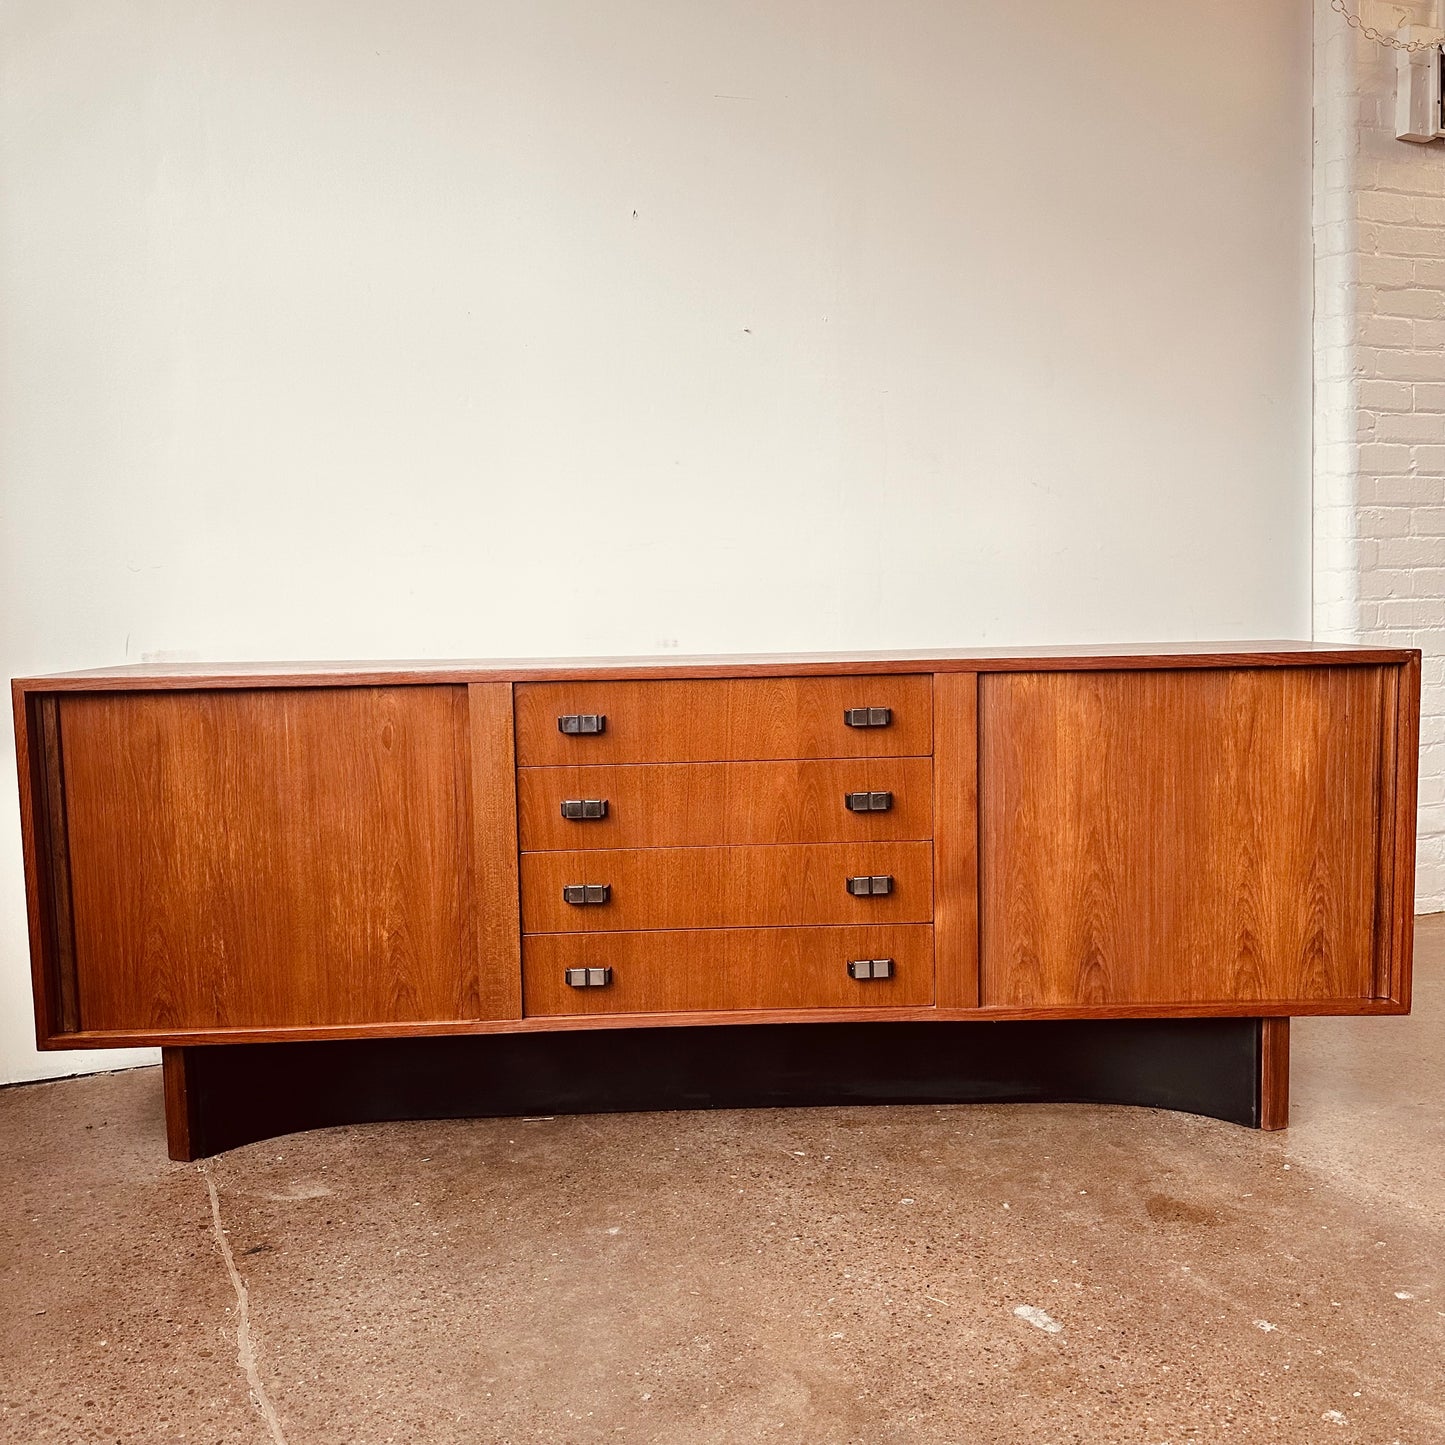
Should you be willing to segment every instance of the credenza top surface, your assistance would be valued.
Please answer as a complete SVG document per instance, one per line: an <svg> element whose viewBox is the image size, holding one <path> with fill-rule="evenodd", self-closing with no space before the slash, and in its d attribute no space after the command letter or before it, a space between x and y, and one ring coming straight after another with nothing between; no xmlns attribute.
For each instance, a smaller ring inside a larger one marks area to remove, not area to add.
<svg viewBox="0 0 1445 1445"><path fill-rule="evenodd" d="M1329 664L1400 664L1420 656L1416 650L1352 644L1287 640L1243 641L814 653L536 659L459 660L172 662L134 664L14 679L18 692L290 686L466 684L471 682L600 680L926 672L1306 666Z"/></svg>

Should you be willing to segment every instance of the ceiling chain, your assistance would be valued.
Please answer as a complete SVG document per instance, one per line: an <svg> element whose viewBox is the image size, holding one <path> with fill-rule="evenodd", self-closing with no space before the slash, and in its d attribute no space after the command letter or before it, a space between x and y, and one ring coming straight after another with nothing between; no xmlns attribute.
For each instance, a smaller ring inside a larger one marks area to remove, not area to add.
<svg viewBox="0 0 1445 1445"><path fill-rule="evenodd" d="M1348 26L1362 34L1365 38L1381 46L1405 53L1411 53L1442 48L1440 41L1430 40L1401 41L1396 35L1385 32L1364 22L1358 13L1350 13L1345 0L1330 0L1330 8L1344 18Z"/></svg>

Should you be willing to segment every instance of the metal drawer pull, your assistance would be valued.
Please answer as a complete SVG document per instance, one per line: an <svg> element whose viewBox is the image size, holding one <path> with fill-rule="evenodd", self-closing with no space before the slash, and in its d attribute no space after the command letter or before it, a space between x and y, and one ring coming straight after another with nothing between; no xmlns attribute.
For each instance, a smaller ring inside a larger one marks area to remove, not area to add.
<svg viewBox="0 0 1445 1445"><path fill-rule="evenodd" d="M886 727L891 724L892 717L891 708L883 707L856 707L844 709L844 721L847 726L858 728L869 728Z"/></svg>
<svg viewBox="0 0 1445 1445"><path fill-rule="evenodd" d="M561 814L564 819L573 820L598 820L608 817L608 799L568 799L561 802Z"/></svg>
<svg viewBox="0 0 1445 1445"><path fill-rule="evenodd" d="M893 978L895 961L891 958L880 959L861 959L849 961L847 967L850 978L861 981Z"/></svg>
<svg viewBox="0 0 1445 1445"><path fill-rule="evenodd" d="M861 791L846 793L845 802L847 809L857 813L890 811L893 805L893 795L892 791L872 792Z"/></svg>
<svg viewBox="0 0 1445 1445"><path fill-rule="evenodd" d="M558 727L560 732L567 735L595 735L606 731L606 714L571 714L558 716Z"/></svg>
<svg viewBox="0 0 1445 1445"><path fill-rule="evenodd" d="M889 895L892 891L894 879L892 875L866 875L847 877L846 884L848 894L858 897Z"/></svg>
<svg viewBox="0 0 1445 1445"><path fill-rule="evenodd" d="M596 988L609 986L612 980L612 967L573 967L564 970L564 977L567 985L574 988Z"/></svg>
<svg viewBox="0 0 1445 1445"><path fill-rule="evenodd" d="M611 885L564 885L563 896L566 903L577 906L601 905L610 902Z"/></svg>

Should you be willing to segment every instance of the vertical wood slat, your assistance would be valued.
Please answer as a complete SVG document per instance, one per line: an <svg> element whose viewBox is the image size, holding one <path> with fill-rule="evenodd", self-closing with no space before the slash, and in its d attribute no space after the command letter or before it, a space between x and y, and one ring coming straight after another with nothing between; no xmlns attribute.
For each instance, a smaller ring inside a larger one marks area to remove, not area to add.
<svg viewBox="0 0 1445 1445"><path fill-rule="evenodd" d="M44 747L45 807L54 935L54 953L51 972L56 992L56 1022L60 1031L72 1031L80 1027L75 951L74 925L63 775L62 746L58 701L54 696L41 699L38 710Z"/></svg>
<svg viewBox="0 0 1445 1445"><path fill-rule="evenodd" d="M51 944L47 934L48 893L40 811L43 786L35 742L37 729L34 718L40 697L26 694L18 682L12 682L12 697L23 861L25 880L33 995L36 1017L36 1038L41 1047L55 1031L55 1002L50 976Z"/></svg>
<svg viewBox="0 0 1445 1445"><path fill-rule="evenodd" d="M472 683L467 686L470 727L473 908L480 1016L485 1019L516 1019L522 1017L521 915L518 857L516 775L512 683Z"/></svg>
<svg viewBox="0 0 1445 1445"><path fill-rule="evenodd" d="M950 673L933 675L934 796L934 925L936 1000L938 1007L957 1008L977 1007L979 1000L978 777L978 679L976 673Z"/></svg>
<svg viewBox="0 0 1445 1445"><path fill-rule="evenodd" d="M47 694L26 695L16 688L13 695L23 853L25 870L37 1042L43 1047L50 1038L80 1028L74 940L74 927L57 697Z"/></svg>
<svg viewBox="0 0 1445 1445"><path fill-rule="evenodd" d="M452 713L453 779L457 825L454 842L455 859L460 892L459 961L455 999L458 1017L468 1019L482 1018L480 989L481 963L477 934L478 920L473 798L471 727L471 699L467 688L459 687L454 690L454 704Z"/></svg>
<svg viewBox="0 0 1445 1445"><path fill-rule="evenodd" d="M1388 998L1408 1009L1411 1004L1413 960L1421 663L1419 652L1397 669L1399 694L1396 710L1396 771L1393 800L1394 810L1390 969Z"/></svg>
<svg viewBox="0 0 1445 1445"><path fill-rule="evenodd" d="M1395 837L1397 829L1396 791L1399 781L1399 769L1401 668L1382 670L1378 797L1374 823L1377 842L1377 861L1372 992L1375 998L1389 998L1392 993L1395 900L1394 879L1396 858Z"/></svg>
<svg viewBox="0 0 1445 1445"><path fill-rule="evenodd" d="M1258 1128L1269 1131L1288 1128L1289 1115L1290 1019L1286 1017L1260 1018L1259 1093Z"/></svg>

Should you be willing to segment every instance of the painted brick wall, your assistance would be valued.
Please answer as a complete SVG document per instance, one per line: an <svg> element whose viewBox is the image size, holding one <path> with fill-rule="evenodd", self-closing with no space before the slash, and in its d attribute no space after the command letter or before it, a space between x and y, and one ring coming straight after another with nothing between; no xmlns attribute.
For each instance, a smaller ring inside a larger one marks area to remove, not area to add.
<svg viewBox="0 0 1445 1445"><path fill-rule="evenodd" d="M1445 140L1422 146L1394 139L1395 55L1353 33L1324 0L1317 0L1315 47L1315 353L1314 626L1317 639L1373 640L1423 649L1423 674L1417 910L1445 911ZM1432 0L1406 4L1361 0L1362 18L1392 32L1401 23L1435 24Z"/></svg>

